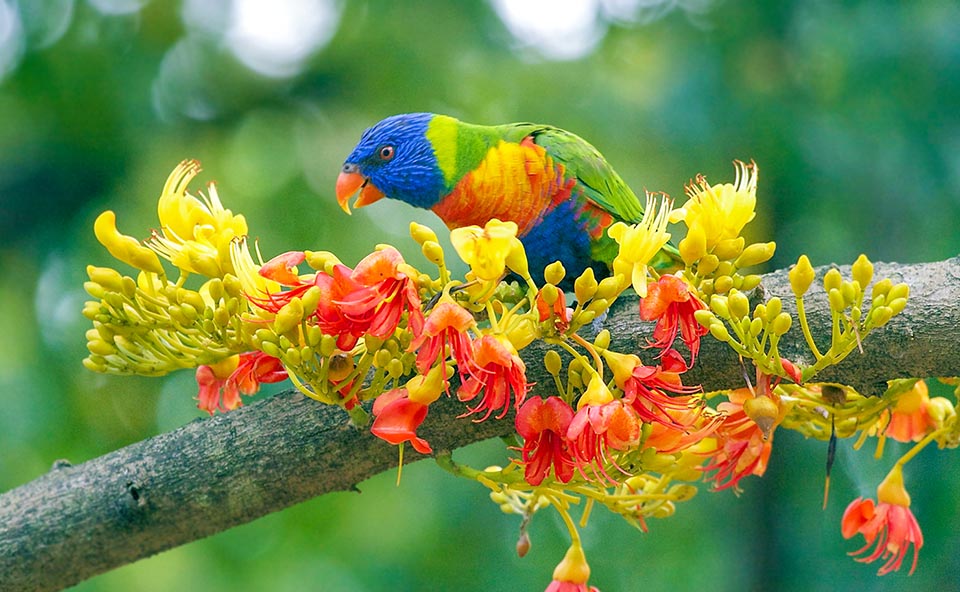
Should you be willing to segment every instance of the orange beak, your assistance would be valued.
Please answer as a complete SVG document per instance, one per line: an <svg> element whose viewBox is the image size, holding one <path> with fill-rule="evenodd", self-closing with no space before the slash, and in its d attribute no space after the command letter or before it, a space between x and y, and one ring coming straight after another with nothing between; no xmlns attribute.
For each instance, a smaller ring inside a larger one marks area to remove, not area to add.
<svg viewBox="0 0 960 592"><path fill-rule="evenodd" d="M347 214L352 214L348 203L350 198L360 190L359 196L353 206L359 208L373 203L384 197L384 194L377 188L365 177L358 172L349 171L351 172L344 171L339 174L336 184L336 189L335 191L338 203Z"/></svg>

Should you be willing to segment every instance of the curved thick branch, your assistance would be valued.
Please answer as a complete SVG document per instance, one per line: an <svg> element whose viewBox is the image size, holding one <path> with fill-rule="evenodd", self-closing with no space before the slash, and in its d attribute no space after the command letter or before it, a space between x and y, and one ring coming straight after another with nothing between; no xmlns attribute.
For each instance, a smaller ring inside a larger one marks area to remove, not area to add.
<svg viewBox="0 0 960 592"><path fill-rule="evenodd" d="M244 523L324 493L356 489L360 481L396 465L397 451L363 430L353 429L340 409L319 405L295 392L286 392L228 414L194 421L185 426L78 465L58 462L48 473L0 497L0 590L56 590L125 564ZM875 394L887 378L948 375L960 373L960 351L956 332L960 319L960 258L917 265L876 264L876 276L909 283L912 294L906 310L865 341L863 356L856 352L840 365L823 373L822 379L850 384L865 394ZM438 450L450 450L479 440L511 433L512 421L450 421L464 409L454 400L443 400L434 405L420 433ZM707 339L690 382L701 382L707 390L742 386L742 369L736 356L723 344ZM614 334L614 345L619 351L638 350L651 327L638 321L635 300L622 299L603 324ZM806 307L815 334L829 335L830 315L822 289L813 288ZM552 381L541 366L543 348L531 347L524 351L529 380L539 384L532 394L548 395ZM785 270L766 275L762 284L765 294L783 296L785 304L793 302ZM794 327L781 342L782 356L809 362L800 330Z"/></svg>

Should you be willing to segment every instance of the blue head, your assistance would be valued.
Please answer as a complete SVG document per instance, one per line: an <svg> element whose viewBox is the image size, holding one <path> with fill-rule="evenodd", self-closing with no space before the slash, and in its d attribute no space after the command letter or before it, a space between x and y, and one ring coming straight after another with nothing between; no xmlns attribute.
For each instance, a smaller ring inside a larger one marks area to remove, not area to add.
<svg viewBox="0 0 960 592"><path fill-rule="evenodd" d="M433 147L427 136L429 125L434 115L429 113L417 113L396 115L386 118L364 132L359 142L345 161L337 182L336 190L338 202L349 213L348 199L361 188L355 207L367 205L383 197L398 199L420 208L428 208L435 204L446 191L443 173L439 167Z"/></svg>

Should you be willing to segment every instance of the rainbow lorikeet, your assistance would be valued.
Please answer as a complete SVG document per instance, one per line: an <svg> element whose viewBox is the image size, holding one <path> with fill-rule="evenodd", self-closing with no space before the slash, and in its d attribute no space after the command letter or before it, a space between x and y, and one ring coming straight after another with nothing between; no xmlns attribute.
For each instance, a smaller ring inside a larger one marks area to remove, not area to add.
<svg viewBox="0 0 960 592"><path fill-rule="evenodd" d="M592 266L600 278L610 274L608 267L617 254L618 246L604 231L615 221L638 222L643 214L643 206L628 186L594 147L574 133L546 125L523 123L489 126L468 124L448 116L423 113L390 116L365 131L344 164L335 186L340 207L350 214L348 200L360 190L354 207L366 206L386 196L435 212L449 228L484 224L492 218L516 222L533 277L541 280L544 267L554 261L561 261L571 279ZM676 261L675 251L662 254L666 261Z"/></svg>

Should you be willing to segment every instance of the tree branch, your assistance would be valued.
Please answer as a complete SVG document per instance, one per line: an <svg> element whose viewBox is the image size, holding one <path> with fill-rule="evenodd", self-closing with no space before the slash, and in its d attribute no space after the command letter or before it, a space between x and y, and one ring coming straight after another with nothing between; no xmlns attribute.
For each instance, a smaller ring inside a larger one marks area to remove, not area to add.
<svg viewBox="0 0 960 592"><path fill-rule="evenodd" d="M397 464L397 451L363 430L353 429L340 409L320 405L291 390L225 415L194 421L170 433L162 434L76 466L58 462L47 474L0 496L0 590L58 590L119 566L247 522L324 493L356 489L358 483ZM960 325L960 257L941 262L915 265L876 264L876 276L909 283L912 293L906 310L864 342L864 356L857 353L817 378L849 384L865 394L877 394L886 380L901 377L951 375L960 371L960 350L955 329ZM464 410L455 400L438 400L420 431L438 451L513 432L513 420L474 423L468 420L450 421ZM707 390L736 387L743 383L741 364L727 346L707 338L696 369L687 374L691 383L701 382ZM614 349L645 354L640 347L652 328L637 319L635 299L622 298L603 324L614 334ZM532 346L523 351L534 395L548 395L552 381L541 363L544 348ZM830 314L822 288L813 287L806 309L815 335L829 335ZM785 270L765 275L762 286L766 296L779 295L790 313L793 300ZM796 326L781 339L781 354L796 361L810 362L800 330ZM408 448L410 460L422 458ZM849 267L840 269L849 277Z"/></svg>

